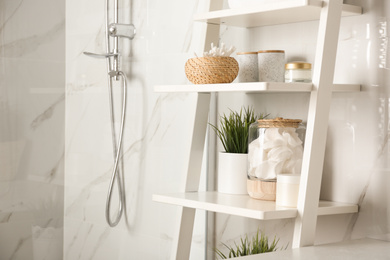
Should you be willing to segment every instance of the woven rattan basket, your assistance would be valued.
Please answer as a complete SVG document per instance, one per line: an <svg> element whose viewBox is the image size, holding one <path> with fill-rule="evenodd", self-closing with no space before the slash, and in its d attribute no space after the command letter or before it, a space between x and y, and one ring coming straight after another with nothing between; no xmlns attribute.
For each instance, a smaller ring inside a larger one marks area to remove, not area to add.
<svg viewBox="0 0 390 260"><path fill-rule="evenodd" d="M198 58L192 58L187 61L185 65L185 72L187 77L192 83L197 84L207 84L226 83L230 83L237 77L239 68L238 63L234 58L230 57L202 57Z"/></svg>

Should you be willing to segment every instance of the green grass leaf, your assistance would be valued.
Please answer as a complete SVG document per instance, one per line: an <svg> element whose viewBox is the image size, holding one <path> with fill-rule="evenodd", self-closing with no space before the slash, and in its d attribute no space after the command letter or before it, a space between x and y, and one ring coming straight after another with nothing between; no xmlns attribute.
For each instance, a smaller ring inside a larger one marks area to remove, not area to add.
<svg viewBox="0 0 390 260"><path fill-rule="evenodd" d="M227 245L223 243L222 244L228 251L228 256L227 256L217 249L215 249L217 256L221 259L225 259L237 257L241 256L252 255L263 253L272 252L278 250L277 245L279 243L279 239L274 238L270 245L268 237L262 232L258 229L256 234L249 241L247 234L244 239L240 237L240 244L238 245L234 242L234 247ZM281 249L283 250L287 249L287 246Z"/></svg>
<svg viewBox="0 0 390 260"><path fill-rule="evenodd" d="M215 132L222 144L224 148L227 153L248 153L248 140L249 126L253 123L260 119L266 118L269 115L260 114L256 115L253 109L249 107L245 108L241 108L240 112L236 112L231 110L229 115L225 115L220 116L219 123L219 127L209 124Z"/></svg>

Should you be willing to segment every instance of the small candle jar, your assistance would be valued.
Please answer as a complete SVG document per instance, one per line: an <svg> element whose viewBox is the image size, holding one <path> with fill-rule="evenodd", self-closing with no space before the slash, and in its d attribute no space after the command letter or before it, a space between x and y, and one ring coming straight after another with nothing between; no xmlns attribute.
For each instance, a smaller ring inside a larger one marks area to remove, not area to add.
<svg viewBox="0 0 390 260"><path fill-rule="evenodd" d="M285 64L285 82L301 82L308 83L312 82L311 67L312 67L310 63L300 62L293 62Z"/></svg>
<svg viewBox="0 0 390 260"><path fill-rule="evenodd" d="M238 76L239 82L257 82L258 80L258 61L257 52L238 52L237 54L237 58L239 65L239 71Z"/></svg>
<svg viewBox="0 0 390 260"><path fill-rule="evenodd" d="M278 174L277 176L276 199L276 204L277 206L288 207L297 207L300 179L300 174Z"/></svg>
<svg viewBox="0 0 390 260"><path fill-rule="evenodd" d="M285 66L285 52L282 50L266 50L258 52L258 60L259 82L284 82Z"/></svg>

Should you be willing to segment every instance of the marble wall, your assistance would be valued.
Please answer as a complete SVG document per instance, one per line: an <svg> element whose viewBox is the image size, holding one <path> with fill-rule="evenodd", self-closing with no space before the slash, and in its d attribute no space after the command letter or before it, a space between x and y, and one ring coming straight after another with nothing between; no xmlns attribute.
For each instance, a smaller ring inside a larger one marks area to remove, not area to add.
<svg viewBox="0 0 390 260"><path fill-rule="evenodd" d="M179 211L176 207L152 202L152 194L181 191L186 158L182 151L188 149L187 141L190 124L188 114L195 101L192 94L172 94L154 93L153 86L159 84L186 84L183 65L187 59L200 50L202 26L192 22L192 14L204 10L206 1L156 0L134 0L131 8L129 1L120 1L120 22L125 23L133 22L137 28L137 37L132 41L121 39L121 66L128 78L128 101L124 143L124 162L127 202L125 216L117 227L110 229L105 220L106 196L113 163L105 60L88 57L81 53L85 51L104 53L104 0L65 1L52 1L0 0L0 240L0 259L169 259L173 240L176 233ZM362 83L361 93L337 93L333 97L321 195L324 199L360 204L359 214L319 217L316 244L368 236L382 238L388 237L390 225L389 165L389 73L388 42L390 6L386 0L348 1L363 5L364 15L342 19L335 79L339 83ZM234 45L240 50L285 49L289 60L300 58L313 62L318 21L299 24L252 29L222 28L221 37L223 42ZM209 227L205 232L205 213L199 213L197 218L191 259L213 259L213 247L223 242L231 243L246 233L254 233L258 226L269 234L281 237L281 244L291 244L293 221L258 221L219 214L208 214ZM254 105L256 109L277 116L306 119L307 115L308 94L229 95L220 93L214 113L223 113L229 108L238 109L244 104ZM116 110L119 109L119 84L115 83ZM117 205L115 189L113 207ZM65 70L65 45L66 49L66 74Z"/></svg>
<svg viewBox="0 0 390 260"><path fill-rule="evenodd" d="M63 206L64 192L63 185L64 171L63 162L64 158L65 68L65 2L61 0L50 1L46 0L27 1L23 0L0 0L0 7L0 242L0 259L60 259L62 255L63 235Z"/></svg>
<svg viewBox="0 0 390 260"><path fill-rule="evenodd" d="M162 94L154 92L153 86L159 84L182 84L187 82L184 72L184 64L191 50L197 47L193 45L194 30L192 17L203 5L202 1L187 1L175 0L163 1L153 0L149 1L135 0L130 8L129 1L119 1L120 10L119 23L134 23L137 29L137 34L134 40L120 39L121 67L128 79L128 92L127 119L124 132L124 164L126 195L126 215L116 227L110 229L105 219L106 198L113 165L113 160L107 82L106 59L96 59L83 55L84 51L99 53L105 53L104 0L88 1L68 0L66 7L66 155L64 227L64 259L170 259L172 240L176 233L179 212L177 207L152 202L152 194L179 191L184 178L186 155L181 151L186 150L190 124L190 119L187 115L195 101L194 96L189 94ZM192 252L194 259L202 259L204 253L204 223L195 235L194 248ZM120 82L115 82L114 87L115 109L119 112ZM114 190L112 208L117 209L117 191ZM204 215L199 217L200 223L204 222ZM115 124L119 128L119 115Z"/></svg>

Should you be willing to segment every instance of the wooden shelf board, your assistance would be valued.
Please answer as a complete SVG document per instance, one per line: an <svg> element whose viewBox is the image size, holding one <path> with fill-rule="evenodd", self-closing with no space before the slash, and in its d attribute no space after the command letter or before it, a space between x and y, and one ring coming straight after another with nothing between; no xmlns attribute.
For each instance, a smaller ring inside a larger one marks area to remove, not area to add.
<svg viewBox="0 0 390 260"><path fill-rule="evenodd" d="M200 93L223 92L236 92L255 93L270 92L268 93L282 92L286 93L293 92L311 92L313 88L313 83L295 83L273 82L252 82L250 83L240 83L218 84L200 84L196 85L192 84L180 85L158 85L154 87L155 92L196 92ZM334 92L356 92L360 91L360 84L334 84L333 89Z"/></svg>
<svg viewBox="0 0 390 260"><path fill-rule="evenodd" d="M285 0L287 1L272 2L263 4L256 6L247 7L214 11L195 15L194 20L205 22L212 24L220 24L243 27L253 27L274 25L306 21L319 20L321 9L324 1L316 0ZM347 16L360 15L363 9L359 6L344 4L342 15Z"/></svg>
<svg viewBox="0 0 390 260"><path fill-rule="evenodd" d="M233 195L214 192L187 192L185 193L178 193L162 195L153 194L153 199L154 201L192 208L200 209L215 212L228 214L256 219L266 220L277 219L295 218L297 215L297 209L276 206L274 201L263 201L254 199L246 195ZM326 201L321 201L319 204L318 215L327 215L351 213L357 212L358 208L356 205L352 204L339 203Z"/></svg>

